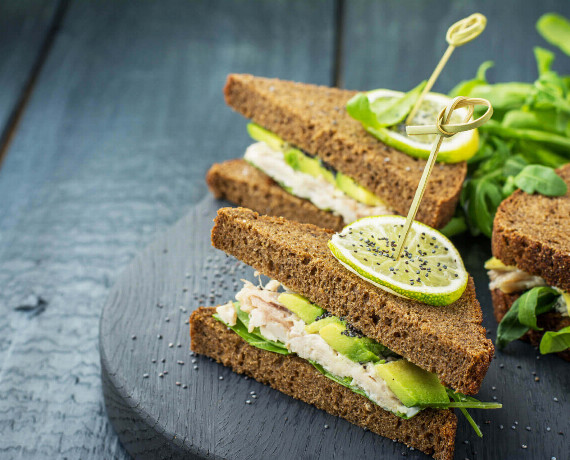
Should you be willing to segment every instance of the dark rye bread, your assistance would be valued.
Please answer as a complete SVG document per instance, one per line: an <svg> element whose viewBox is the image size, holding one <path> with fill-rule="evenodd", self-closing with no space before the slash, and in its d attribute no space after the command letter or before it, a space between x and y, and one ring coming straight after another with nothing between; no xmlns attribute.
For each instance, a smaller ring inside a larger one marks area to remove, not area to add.
<svg viewBox="0 0 570 460"><path fill-rule="evenodd" d="M340 231L345 225L342 217L320 209L307 200L299 198L287 192L268 176L242 159L235 159L216 164L211 167L206 176L206 181L214 196L219 199L225 199L256 211L261 214L278 216L304 223L311 223L322 227Z"/></svg>
<svg viewBox="0 0 570 460"><path fill-rule="evenodd" d="M565 327L570 326L570 317L564 316L556 312L549 312L537 316L537 326L545 330L541 331L530 330L520 339L531 343L534 346L538 347L543 336L546 331L557 331ZM518 293L508 294L504 293L499 289L495 289L491 291L494 310L494 315L498 323L501 321L514 302L522 293ZM570 362L570 350L560 351L557 355Z"/></svg>
<svg viewBox="0 0 570 460"><path fill-rule="evenodd" d="M424 369L437 374L443 384L466 394L475 394L479 389L494 353L493 343L485 337L486 331L481 325L482 313L475 295L474 283L470 277L467 288L461 298L449 306L437 307L398 297L376 287L347 270L334 258L327 245L333 232L308 224L302 224L275 217L263 216L245 208L222 208L218 212L212 232L212 245L247 263L266 276L276 279L292 290L308 298L316 304L337 316L344 317L367 336L376 340Z"/></svg>
<svg viewBox="0 0 570 460"><path fill-rule="evenodd" d="M506 264L513 265L526 272L544 278L548 284L570 292L570 163L558 169L557 172L569 186L569 190L564 196L552 197L536 194L530 195L519 189L500 204L494 220L492 240L492 254Z"/></svg>
<svg viewBox="0 0 570 460"><path fill-rule="evenodd" d="M228 78L224 91L227 104L256 123L275 133L288 142L312 154L316 154L329 164L371 190L402 215L406 215L408 211L425 165L425 161L417 159L385 145L364 130L360 123L351 118L345 110L346 103L357 91L353 91L232 73ZM442 228L453 215L467 170L466 163L440 164L433 169L417 216L418 220L436 228Z"/></svg>
<svg viewBox="0 0 570 460"><path fill-rule="evenodd" d="M249 345L236 334L212 317L216 309L201 307L193 312L190 321L191 348L195 352L209 357L241 374L246 374L256 380L292 397L313 405L333 415L341 417L356 425L360 426L380 435L397 440L442 460L451 460L453 456L457 419L453 411L426 409L407 421L398 417L374 404L365 397L357 394L327 378L319 372L307 361L295 356L285 356L258 349Z"/></svg>

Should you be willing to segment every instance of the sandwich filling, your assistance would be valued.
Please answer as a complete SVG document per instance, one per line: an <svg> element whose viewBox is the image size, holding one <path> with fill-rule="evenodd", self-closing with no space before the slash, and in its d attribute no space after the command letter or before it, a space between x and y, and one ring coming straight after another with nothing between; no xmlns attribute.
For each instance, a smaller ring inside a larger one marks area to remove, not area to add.
<svg viewBox="0 0 570 460"><path fill-rule="evenodd" d="M464 408L480 408L484 409L499 408L501 404L481 402L446 388L441 383L436 375L422 369L375 341L364 336L344 319L332 315L300 295L289 292L278 281L272 280L264 286L257 286L247 281L235 297L237 301L218 306L214 318L223 323L252 346L268 351L285 355L295 355L310 362L324 376L360 395L364 396L374 403L402 418L408 419L427 407L446 409L454 407L460 408L475 430L481 436L479 428Z"/></svg>
<svg viewBox="0 0 570 460"><path fill-rule="evenodd" d="M274 180L289 193L300 198L308 200L320 209L329 211L336 215L340 215L347 224L363 217L378 215L394 214L393 210L379 198L363 187L357 184L349 177L335 170L321 160L289 145L273 134L256 125L250 124L248 128L253 138L260 141L249 146L246 151L244 158L248 163L265 173Z"/></svg>
<svg viewBox="0 0 570 460"><path fill-rule="evenodd" d="M570 316L570 294L557 287L549 286L542 277L530 274L514 266L509 266L504 264L498 259L494 257L486 262L485 267L488 271L488 275L490 280L489 286L489 290L500 289L504 294L522 293L538 287L550 287L555 290L560 294L552 306L552 311L556 312L564 316Z"/></svg>
<svg viewBox="0 0 570 460"><path fill-rule="evenodd" d="M299 316L288 309L279 299L281 293L277 291L281 283L272 280L262 289L245 280L244 288L235 296L240 305L237 309L233 302L218 307L217 312L221 319L230 326L235 326L237 319L237 311L240 310L248 315L248 332L252 333L257 327L262 336L270 341L282 343L290 352L302 358L316 363L332 374L342 379L351 379L351 384L364 392L369 399L383 408L406 418L411 417L422 409L418 407L406 407L389 388L385 381L377 375L373 361L363 362L355 362L333 348L318 332L308 332L306 323ZM387 351L380 356L386 362L402 359Z"/></svg>

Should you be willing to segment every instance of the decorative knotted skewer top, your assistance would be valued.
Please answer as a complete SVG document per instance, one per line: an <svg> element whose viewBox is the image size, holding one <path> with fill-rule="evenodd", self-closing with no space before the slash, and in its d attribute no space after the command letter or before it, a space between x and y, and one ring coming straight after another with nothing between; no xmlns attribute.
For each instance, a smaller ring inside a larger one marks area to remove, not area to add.
<svg viewBox="0 0 570 460"><path fill-rule="evenodd" d="M442 70L456 47L461 46L471 41L481 34L485 28L487 20L485 16L479 13L476 13L453 24L448 30L446 36L446 40L449 46L440 60L406 120L406 124L410 124L417 112L426 94L430 91Z"/></svg>
<svg viewBox="0 0 570 460"><path fill-rule="evenodd" d="M404 226L395 255L395 260L399 259L412 223L416 215L430 175L438 153L444 138L453 136L457 133L474 129L482 125L490 119L493 113L493 108L488 100L481 98L469 98L462 96L458 96L439 112L435 125L408 126L406 129L408 135L436 134L437 138L435 140L417 189ZM469 108L467 114L462 123L454 124L449 123L453 111L465 107ZM473 114L475 105L483 105L487 106L486 112L480 117L473 121L469 121Z"/></svg>

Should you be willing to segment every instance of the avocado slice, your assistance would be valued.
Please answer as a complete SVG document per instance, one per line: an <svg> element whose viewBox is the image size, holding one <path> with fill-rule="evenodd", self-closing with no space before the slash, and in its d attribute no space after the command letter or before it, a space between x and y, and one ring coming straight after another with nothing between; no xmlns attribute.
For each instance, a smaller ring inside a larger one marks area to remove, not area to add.
<svg viewBox="0 0 570 460"><path fill-rule="evenodd" d="M493 270L510 271L517 270L515 266L506 265L500 260L495 257L492 257L486 261L484 265L484 268L488 270Z"/></svg>
<svg viewBox="0 0 570 460"><path fill-rule="evenodd" d="M316 318L325 313L325 310L313 304L307 299L301 295L289 293L283 293L278 297L278 301L287 307L287 309L291 311L301 318L306 324L310 324L314 322Z"/></svg>
<svg viewBox="0 0 570 460"><path fill-rule="evenodd" d="M247 128L248 133L254 140L266 143L271 149L279 151L283 150L285 143L282 139L273 133L254 123L248 123Z"/></svg>
<svg viewBox="0 0 570 460"><path fill-rule="evenodd" d="M380 205L384 204L384 202L370 191L356 183L353 179L340 172L337 172L336 177L336 184L338 188L350 197L364 204L371 206Z"/></svg>
<svg viewBox="0 0 570 460"><path fill-rule="evenodd" d="M437 403L448 403L449 399L445 388L440 382L436 374L424 370L404 359L381 364L377 364L375 367L377 374L385 381L388 386L406 407L421 406L426 406Z"/></svg>
<svg viewBox="0 0 570 460"><path fill-rule="evenodd" d="M298 149L294 148L289 148L284 154L284 158L285 162L295 170L303 173L308 174L314 177L319 177L322 175L320 163L318 158L312 158L306 155Z"/></svg>
<svg viewBox="0 0 570 460"><path fill-rule="evenodd" d="M343 334L347 327L339 321L338 323L333 322L321 328L319 332L320 336L335 350L355 362L378 362L380 358L369 349L369 345L370 339L359 337L351 337Z"/></svg>
<svg viewBox="0 0 570 460"><path fill-rule="evenodd" d="M322 328L330 324L335 324L337 323L343 326L345 326L338 317L334 316L328 316L324 318L313 322L305 327L305 331L310 334L315 333L319 333Z"/></svg>

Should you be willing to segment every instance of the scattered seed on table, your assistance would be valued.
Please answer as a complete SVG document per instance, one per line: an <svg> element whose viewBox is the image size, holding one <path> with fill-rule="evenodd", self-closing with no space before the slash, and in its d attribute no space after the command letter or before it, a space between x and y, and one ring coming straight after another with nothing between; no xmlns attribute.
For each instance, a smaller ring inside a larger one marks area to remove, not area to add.
<svg viewBox="0 0 570 460"><path fill-rule="evenodd" d="M527 431L531 431L531 427L530 426L526 426L525 428Z"/></svg>
<svg viewBox="0 0 570 460"><path fill-rule="evenodd" d="M198 370L198 366L196 365L192 367L194 368L192 369Z"/></svg>
<svg viewBox="0 0 570 460"><path fill-rule="evenodd" d="M324 426L325 429L328 429L329 427L328 423L327 425L326 423Z"/></svg>
<svg viewBox="0 0 570 460"><path fill-rule="evenodd" d="M166 371L163 371L163 374L166 375L168 374L168 371L164 370Z"/></svg>
<svg viewBox="0 0 570 460"><path fill-rule="evenodd" d="M131 338L132 340L136 340L137 336L136 335L132 335Z"/></svg>
<svg viewBox="0 0 570 460"><path fill-rule="evenodd" d="M251 397L254 399L257 399L257 395L255 394L254 393Z"/></svg>
<svg viewBox="0 0 570 460"><path fill-rule="evenodd" d="M151 361L152 363L156 363L156 359L152 359Z"/></svg>
<svg viewBox="0 0 570 460"><path fill-rule="evenodd" d="M158 334L157 337L160 341L163 337L161 334Z"/></svg>
<svg viewBox="0 0 570 460"><path fill-rule="evenodd" d="M551 428L550 427L546 427L546 431L549 432L551 431Z"/></svg>
<svg viewBox="0 0 570 460"><path fill-rule="evenodd" d="M148 373L144 373L143 376L144 379L149 378L149 374Z"/></svg>
<svg viewBox="0 0 570 460"><path fill-rule="evenodd" d="M521 444L521 448L523 449L527 449L527 445L525 444Z"/></svg>
<svg viewBox="0 0 570 460"><path fill-rule="evenodd" d="M164 359L163 357L161 360L162 363L165 363L166 361L165 357Z"/></svg>
<svg viewBox="0 0 570 460"><path fill-rule="evenodd" d="M173 343L169 343L168 346L170 348L171 348L175 345Z"/></svg>
<svg viewBox="0 0 570 460"><path fill-rule="evenodd" d="M250 400L246 400L245 403L247 404L251 404L251 401Z"/></svg>
<svg viewBox="0 0 570 460"><path fill-rule="evenodd" d="M197 358L196 360L195 358L191 360L192 364L196 363L197 362Z"/></svg>
<svg viewBox="0 0 570 460"><path fill-rule="evenodd" d="M179 381L175 382L176 386L181 386L181 382L177 382Z"/></svg>
<svg viewBox="0 0 570 460"><path fill-rule="evenodd" d="M182 365L184 365L184 361L179 360L178 362L177 360L177 364Z"/></svg>
<svg viewBox="0 0 570 460"><path fill-rule="evenodd" d="M558 398L557 397L553 397L553 401L556 402L558 402Z"/></svg>
<svg viewBox="0 0 570 460"><path fill-rule="evenodd" d="M219 380L224 380L224 377L223 376L219 376Z"/></svg>
<svg viewBox="0 0 570 460"><path fill-rule="evenodd" d="M540 380L540 379L538 376L534 378L535 383L536 382L539 382Z"/></svg>
<svg viewBox="0 0 570 460"><path fill-rule="evenodd" d="M159 373L159 377L162 378L164 377L164 375L161 371L161 373Z"/></svg>
<svg viewBox="0 0 570 460"><path fill-rule="evenodd" d="M182 387L183 389L187 389L188 387L188 385L187 384L183 384Z"/></svg>

